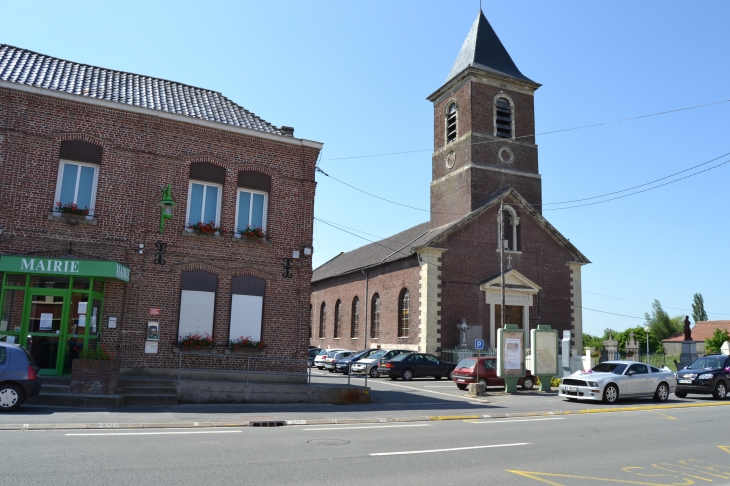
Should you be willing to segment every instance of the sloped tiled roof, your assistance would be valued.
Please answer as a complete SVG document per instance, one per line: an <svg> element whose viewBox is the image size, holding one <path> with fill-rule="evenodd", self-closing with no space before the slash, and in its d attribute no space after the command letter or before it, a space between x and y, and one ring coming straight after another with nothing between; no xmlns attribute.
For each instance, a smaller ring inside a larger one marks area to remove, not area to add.
<svg viewBox="0 0 730 486"><path fill-rule="evenodd" d="M8 45L0 44L0 80L51 90L166 112L255 130L278 135L292 136L288 132L274 126L217 92L157 78L87 65L64 60Z"/></svg>
<svg viewBox="0 0 730 486"><path fill-rule="evenodd" d="M712 337L714 333L715 329L727 330L730 334L730 320L719 320L717 321L703 321L697 322L693 328L691 328L691 332L692 340L697 341L703 341ZM684 333L678 333L662 341L664 342L679 342L684 341Z"/></svg>

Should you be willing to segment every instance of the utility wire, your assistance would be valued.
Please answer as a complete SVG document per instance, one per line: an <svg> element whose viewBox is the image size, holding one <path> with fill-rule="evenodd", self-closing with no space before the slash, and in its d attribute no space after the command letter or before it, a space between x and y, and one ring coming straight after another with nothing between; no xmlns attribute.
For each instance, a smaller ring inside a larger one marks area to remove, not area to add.
<svg viewBox="0 0 730 486"><path fill-rule="evenodd" d="M621 298L606 295L583 290L581 291L584 293L599 296L607 298L640 304L645 305L652 305L652 304L644 302L637 301ZM685 312L694 312L691 310L687 309L668 306L661 306L664 308L684 311ZM705 311L709 314L724 315L726 316L730 314L724 313Z"/></svg>
<svg viewBox="0 0 730 486"><path fill-rule="evenodd" d="M716 105L730 102L730 99L698 105L660 112L627 118L568 128L513 137L516 139L527 138L578 130L619 123L658 116ZM433 147L430 148L387 153L366 155L342 157L329 159L327 161L347 160L388 156L433 151ZM505 139L498 139L479 142L474 142L470 145L477 145L491 143L502 143Z"/></svg>

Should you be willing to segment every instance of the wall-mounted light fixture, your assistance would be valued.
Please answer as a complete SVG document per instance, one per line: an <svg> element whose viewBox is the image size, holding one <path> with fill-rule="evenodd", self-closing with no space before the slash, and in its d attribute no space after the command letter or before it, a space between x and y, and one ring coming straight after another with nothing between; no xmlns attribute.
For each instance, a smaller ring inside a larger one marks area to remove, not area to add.
<svg viewBox="0 0 730 486"><path fill-rule="evenodd" d="M312 254L312 248L310 247L304 247L303 250L304 255L307 256L311 256Z"/></svg>
<svg viewBox="0 0 730 486"><path fill-rule="evenodd" d="M168 185L163 191L162 201L158 204L161 208L160 223L159 231L162 235L164 232L164 225L166 219L171 219L173 214L173 208L177 206L177 203L172 199L171 190L171 184Z"/></svg>
<svg viewBox="0 0 730 486"><path fill-rule="evenodd" d="M145 245L142 243L141 242L138 246L139 250L138 251L139 254L143 254L144 253L144 249Z"/></svg>

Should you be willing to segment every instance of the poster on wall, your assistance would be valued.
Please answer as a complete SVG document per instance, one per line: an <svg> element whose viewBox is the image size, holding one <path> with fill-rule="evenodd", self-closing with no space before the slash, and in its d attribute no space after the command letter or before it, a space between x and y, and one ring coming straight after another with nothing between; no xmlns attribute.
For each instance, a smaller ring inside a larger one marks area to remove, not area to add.
<svg viewBox="0 0 730 486"><path fill-rule="evenodd" d="M497 329L497 375L501 377L518 377L525 376L525 366L524 349L525 335L524 331L513 325L508 324L505 326L514 327L511 329Z"/></svg>
<svg viewBox="0 0 730 486"><path fill-rule="evenodd" d="M53 324L53 313L41 313L40 318L39 331L48 331L52 330Z"/></svg>
<svg viewBox="0 0 730 486"><path fill-rule="evenodd" d="M553 330L532 330L532 340L534 349L532 350L533 356L531 368L532 373L536 375L557 375L558 371L558 354L557 331Z"/></svg>
<svg viewBox="0 0 730 486"><path fill-rule="evenodd" d="M521 370L521 340L513 338L505 338L504 366L505 370Z"/></svg>

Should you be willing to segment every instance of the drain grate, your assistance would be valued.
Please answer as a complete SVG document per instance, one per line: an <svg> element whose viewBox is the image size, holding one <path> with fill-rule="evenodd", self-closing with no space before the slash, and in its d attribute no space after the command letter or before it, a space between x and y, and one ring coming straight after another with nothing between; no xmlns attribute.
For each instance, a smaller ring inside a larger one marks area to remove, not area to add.
<svg viewBox="0 0 730 486"><path fill-rule="evenodd" d="M307 441L308 444L316 445L331 446L336 446L349 445L351 441L347 440L325 439L316 439Z"/></svg>
<svg viewBox="0 0 730 486"><path fill-rule="evenodd" d="M275 421L249 421L249 426L256 427L276 427L285 426L287 422L278 420L273 420Z"/></svg>

